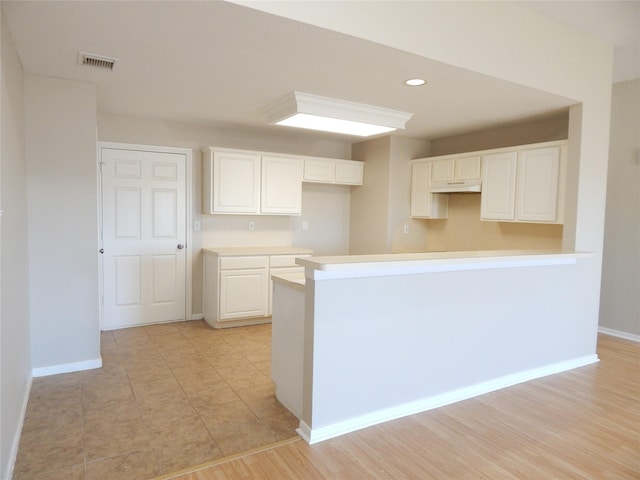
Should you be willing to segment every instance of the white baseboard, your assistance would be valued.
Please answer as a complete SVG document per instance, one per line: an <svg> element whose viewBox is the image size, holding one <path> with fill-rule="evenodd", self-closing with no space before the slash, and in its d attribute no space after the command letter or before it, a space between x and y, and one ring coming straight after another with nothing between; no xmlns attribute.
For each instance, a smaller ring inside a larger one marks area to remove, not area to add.
<svg viewBox="0 0 640 480"><path fill-rule="evenodd" d="M101 326L101 331L111 331L130 328L136 328L146 326L161 325L167 323L176 323L194 320L204 320L204 314L192 314L189 318L178 320L172 320L166 321L145 323L139 324L130 325L106 326Z"/></svg>
<svg viewBox="0 0 640 480"><path fill-rule="evenodd" d="M604 327L599 327L598 332L603 334L620 338L636 342L640 342L640 335L633 334L626 332L618 330L608 328Z"/></svg>
<svg viewBox="0 0 640 480"><path fill-rule="evenodd" d="M313 444L384 422L426 411L485 394L494 391L528 381L598 362L598 356L594 354L579 358L505 376L453 391L378 411L322 427L316 428L309 427L305 422L300 421L299 427L296 431L307 443Z"/></svg>
<svg viewBox="0 0 640 480"><path fill-rule="evenodd" d="M74 372L98 368L102 367L102 359L100 358L78 362L48 366L49 367L43 367L33 368L32 375L34 378L64 373Z"/></svg>
<svg viewBox="0 0 640 480"><path fill-rule="evenodd" d="M7 469L8 477L9 479L13 478L13 473L17 456L19 445L24 424L24 420L26 416L26 412L32 384L32 376L28 380L27 386L23 400L17 429L15 433L9 456L9 463Z"/></svg>

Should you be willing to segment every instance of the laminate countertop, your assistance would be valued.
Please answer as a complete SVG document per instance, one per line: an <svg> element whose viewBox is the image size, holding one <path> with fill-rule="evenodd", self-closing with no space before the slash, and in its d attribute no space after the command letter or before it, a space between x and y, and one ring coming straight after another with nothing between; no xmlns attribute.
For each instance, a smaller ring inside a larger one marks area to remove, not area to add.
<svg viewBox="0 0 640 480"><path fill-rule="evenodd" d="M576 262L578 258L593 256L591 252L581 252L569 250L486 250L482 251L462 251L360 255L330 256L315 256L297 259L296 263L307 268L308 272L314 271L313 278L349 276L368 276L423 273L441 271L453 271L498 268L507 268L538 265L551 265Z"/></svg>
<svg viewBox="0 0 640 480"><path fill-rule="evenodd" d="M314 252L310 249L296 247L282 246L248 246L246 247L210 247L202 248L203 253L221 256L270 255L310 255Z"/></svg>

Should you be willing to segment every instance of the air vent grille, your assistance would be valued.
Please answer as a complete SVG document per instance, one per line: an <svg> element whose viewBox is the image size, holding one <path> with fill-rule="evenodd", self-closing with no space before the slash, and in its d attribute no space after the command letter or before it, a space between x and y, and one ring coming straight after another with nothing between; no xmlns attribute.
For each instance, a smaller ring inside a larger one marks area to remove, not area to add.
<svg viewBox="0 0 640 480"><path fill-rule="evenodd" d="M80 52L79 57L79 64L85 66L90 66L109 70L113 70L118 59L104 56Z"/></svg>

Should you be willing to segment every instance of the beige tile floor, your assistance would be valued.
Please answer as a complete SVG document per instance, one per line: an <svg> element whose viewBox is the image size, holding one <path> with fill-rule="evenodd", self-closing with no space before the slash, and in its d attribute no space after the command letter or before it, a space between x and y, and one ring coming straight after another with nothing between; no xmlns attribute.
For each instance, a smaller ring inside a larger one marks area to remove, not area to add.
<svg viewBox="0 0 640 480"><path fill-rule="evenodd" d="M297 420L275 399L273 383L270 379L271 325L263 325L215 330L202 321L190 321L103 332L101 337L102 369L34 379L21 438L13 480L95 480L128 479L143 480L296 436Z"/></svg>

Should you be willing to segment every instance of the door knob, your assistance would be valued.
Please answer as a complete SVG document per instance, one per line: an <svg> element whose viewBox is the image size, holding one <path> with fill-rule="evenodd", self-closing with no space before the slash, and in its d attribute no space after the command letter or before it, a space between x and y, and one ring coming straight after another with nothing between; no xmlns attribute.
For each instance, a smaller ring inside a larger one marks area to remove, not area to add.
<svg viewBox="0 0 640 480"><path fill-rule="evenodd" d="M182 249L184 248L184 244L178 244L177 247L178 249Z"/></svg>

